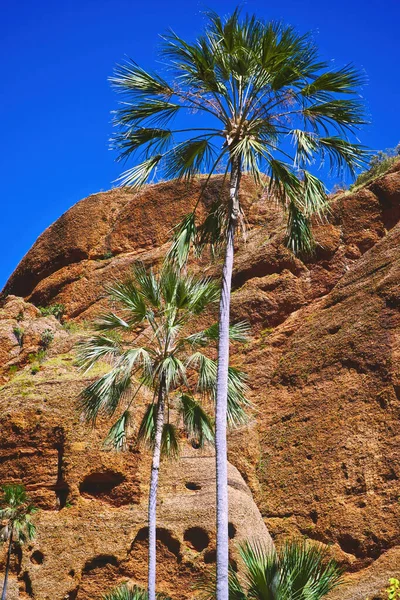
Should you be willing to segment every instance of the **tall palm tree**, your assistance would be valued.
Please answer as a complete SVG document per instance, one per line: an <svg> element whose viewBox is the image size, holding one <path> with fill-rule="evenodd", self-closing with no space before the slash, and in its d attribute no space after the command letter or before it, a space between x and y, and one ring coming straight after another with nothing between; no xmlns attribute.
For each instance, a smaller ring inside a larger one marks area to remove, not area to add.
<svg viewBox="0 0 400 600"><path fill-rule="evenodd" d="M333 559L329 559L327 550L321 546L309 545L305 540L299 541L294 540L284 544L277 552L258 543L246 543L240 547L240 553L243 565L243 575L239 575L231 568L229 574L229 600L319 600L342 583L342 571ZM215 582L211 581L204 586L200 584L203 600L213 600L215 596Z"/></svg>
<svg viewBox="0 0 400 600"><path fill-rule="evenodd" d="M8 542L8 546L5 573L1 600L6 600L8 579L12 547L16 544L21 545L27 540L33 540L36 530L35 525L31 522L31 517L37 510L30 502L23 485L15 484L2 486L2 495L0 499L0 521L2 525L0 532L0 537L4 542Z"/></svg>
<svg viewBox="0 0 400 600"><path fill-rule="evenodd" d="M309 170L310 164L327 161L331 168L355 170L363 162L364 148L353 141L354 130L364 122L362 104L355 94L363 79L351 65L335 70L330 63L321 60L310 35L299 35L293 28L277 23L266 23L254 16L241 17L237 10L224 20L212 12L204 33L193 43L187 42L171 31L164 38L161 55L166 75L147 72L132 61L118 67L110 82L123 96L121 107L115 114L116 133L112 144L119 152L119 161L139 156L140 162L124 172L120 178L121 184L138 188L157 170L164 177L189 179L200 173L209 173L192 211L177 228L171 255L181 265L186 261L191 244L221 243L225 252L220 303L216 422L217 520L217 582L218 600L228 600L228 500L226 422L229 351L229 315L235 231L244 217L239 195L242 172L250 173L259 184L266 187L266 199L281 205L287 214L286 244L295 253L313 251L313 241L310 222L313 215L321 218L327 206L325 187L319 178ZM199 223L198 208L203 193L212 174L221 170L229 177L229 199L216 198L204 220Z"/></svg>
<svg viewBox="0 0 400 600"><path fill-rule="evenodd" d="M131 411L140 389L151 390L153 399L146 409L137 433L138 438L153 449L148 510L149 540L148 591L150 600L156 598L156 509L160 455L177 456L179 448L178 428L181 423L189 439L198 447L214 440L213 421L207 414L208 404L215 402L217 362L202 352L202 348L217 344L219 328L215 325L194 333L187 333L196 318L218 299L220 289L209 280L181 274L175 267L165 266L158 275L139 263L134 268L132 278L123 283L117 283L110 288L110 298L120 306L120 315L113 312L104 315L95 323L99 333L80 344L78 357L82 367L88 370L99 360L109 360L112 364L110 371L86 387L80 395L80 408L86 420L94 424L99 415L113 417L119 413L106 438L106 444L120 450L124 448L131 421ZM249 404L245 397L246 386L242 372L230 366L228 378L228 423L238 425L246 421L245 407ZM245 340L246 324L240 323L230 328L230 339L241 341Z"/></svg>

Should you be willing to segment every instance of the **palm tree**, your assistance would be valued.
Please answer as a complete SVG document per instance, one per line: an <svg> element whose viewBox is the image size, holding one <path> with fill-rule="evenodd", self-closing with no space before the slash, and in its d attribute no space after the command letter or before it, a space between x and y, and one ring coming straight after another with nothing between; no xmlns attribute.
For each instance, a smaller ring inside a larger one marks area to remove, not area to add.
<svg viewBox="0 0 400 600"><path fill-rule="evenodd" d="M109 360L112 364L110 371L86 387L80 395L80 408L87 421L94 425L99 414L113 418L118 410L120 415L113 424L106 439L106 444L120 451L124 448L131 420L131 408L140 390L144 388L151 391L153 399L146 409L137 433L138 439L153 449L148 509L149 539L148 591L150 600L155 600L156 593L156 509L160 455L177 456L179 448L178 426L181 422L190 441L198 447L214 440L213 423L206 410L208 404L214 402L218 364L200 350L217 344L219 328L215 325L194 333L188 334L188 328L219 296L218 287L209 280L182 274L172 266L165 266L158 275L139 263L134 268L132 278L123 283L117 283L109 289L110 298L121 306L120 315L111 312L102 316L96 324L99 333L80 344L79 360L83 368L89 369L100 360ZM234 426L246 422L245 406L249 405L245 397L246 386L242 372L230 366L228 378L228 422ZM247 328L243 322L230 327L230 339L244 341Z"/></svg>
<svg viewBox="0 0 400 600"><path fill-rule="evenodd" d="M225 254L220 302L216 422L217 518L217 600L228 600L228 500L226 422L229 351L229 315L235 231L244 218L239 196L242 172L250 173L259 184L266 188L266 199L281 206L287 214L286 244L295 253L313 251L311 217L322 217L327 207L326 191L322 181L308 169L317 159L341 171L346 168L352 173L364 161L365 149L351 139L356 128L365 122L361 102L355 95L362 78L351 65L334 71L329 63L321 60L310 35L299 35L293 28L277 23L266 23L253 16L242 17L236 9L231 16L224 19L212 12L204 33L193 43L187 42L172 31L165 36L161 55L166 75L147 72L131 60L117 68L110 84L124 96L121 107L115 114L116 133L112 142L122 161L139 155L140 162L127 170L120 177L121 184L138 188L158 169L163 177L189 179L201 173L208 173L192 211L177 228L170 256L181 265L185 263L192 242L200 248L207 242L224 246ZM218 171L225 172L223 180L229 175L229 199L216 198L203 221L199 222L198 209L201 198L212 174ZM195 125L190 128L187 124L191 119ZM174 119L178 120L175 127L170 126Z"/></svg>
<svg viewBox="0 0 400 600"><path fill-rule="evenodd" d="M27 540L31 540L34 538L36 529L30 518L37 510L30 502L23 485L15 484L2 486L2 496L0 500L0 521L2 524L0 532L0 539L8 543L8 548L4 580L1 600L6 600L8 578L10 565L11 552L14 544L22 545Z"/></svg>
<svg viewBox="0 0 400 600"><path fill-rule="evenodd" d="M333 560L329 559L327 551L321 546L310 545L305 541L292 541L286 543L276 552L258 543L246 543L239 548L244 570L242 578L231 568L229 574L229 600L319 600L336 587L342 583L342 570ZM212 600L215 596L215 581L203 587L203 600Z"/></svg>

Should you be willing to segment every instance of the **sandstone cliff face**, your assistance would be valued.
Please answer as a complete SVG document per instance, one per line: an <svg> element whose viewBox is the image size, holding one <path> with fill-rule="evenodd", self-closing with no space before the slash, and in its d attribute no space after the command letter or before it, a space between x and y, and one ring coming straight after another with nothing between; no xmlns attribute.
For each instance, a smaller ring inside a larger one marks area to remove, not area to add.
<svg viewBox="0 0 400 600"><path fill-rule="evenodd" d="M277 542L292 534L327 544L349 572L348 585L336 597L355 600L380 596L389 576L400 576L400 431L400 309L400 164L392 171L358 192L335 195L328 223L315 227L319 246L314 258L303 262L295 258L282 246L284 225L274 206L244 178L243 202L248 219L247 242L238 242L232 302L233 318L250 320L254 336L240 355L236 350L231 360L247 369L255 411L250 428L232 433L230 450L232 561L237 559L235 543L251 534L268 539L264 523ZM145 511L148 459L133 445L123 457L99 451L104 428L88 433L74 411L74 401L85 380L74 365L72 346L81 333L67 333L53 317L42 318L31 305L9 296L0 314L0 336L3 348L0 358L5 385L1 391L2 421L0 480L23 480L42 511L38 516L38 539L14 561L15 593L40 598L99 598L106 589L121 580L145 581ZM42 235L9 280L4 293L19 295L39 306L63 302L68 318L82 323L104 307L104 283L127 272L137 258L153 264L162 258L174 223L189 210L201 182L188 186L174 182L150 186L137 195L118 189L82 200ZM212 456L187 448L178 464L165 464L160 503L160 588L178 598L191 597L188 582L207 569L214 559L213 475ZM32 376L29 356L39 349L43 327L54 330L54 338L39 372ZM27 338L21 346L12 332L22 322ZM205 200L206 204L218 190L221 179L215 178ZM218 276L219 263L209 266L205 262L199 268ZM12 364L20 370L9 375Z"/></svg>

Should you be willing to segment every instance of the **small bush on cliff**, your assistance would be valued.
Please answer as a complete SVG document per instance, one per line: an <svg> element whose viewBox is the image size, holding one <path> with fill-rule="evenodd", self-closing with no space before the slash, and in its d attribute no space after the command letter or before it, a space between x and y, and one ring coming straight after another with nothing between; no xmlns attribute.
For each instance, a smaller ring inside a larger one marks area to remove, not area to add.
<svg viewBox="0 0 400 600"><path fill-rule="evenodd" d="M400 143L394 148L383 151L380 151L371 157L369 164L369 168L358 176L354 184L349 187L352 190L362 185L365 185L381 175L385 174L388 170L400 157Z"/></svg>
<svg viewBox="0 0 400 600"><path fill-rule="evenodd" d="M46 329L42 332L41 339L41 345L46 349L49 347L54 338L54 332L50 329Z"/></svg>
<svg viewBox="0 0 400 600"><path fill-rule="evenodd" d="M20 347L22 347L23 344L24 330L21 326L14 326L13 330L14 336L15 336Z"/></svg>
<svg viewBox="0 0 400 600"><path fill-rule="evenodd" d="M40 311L42 316L47 316L52 315L56 317L61 323L62 319L62 318L65 312L65 305L61 303L58 303L44 307L40 306L38 307Z"/></svg>

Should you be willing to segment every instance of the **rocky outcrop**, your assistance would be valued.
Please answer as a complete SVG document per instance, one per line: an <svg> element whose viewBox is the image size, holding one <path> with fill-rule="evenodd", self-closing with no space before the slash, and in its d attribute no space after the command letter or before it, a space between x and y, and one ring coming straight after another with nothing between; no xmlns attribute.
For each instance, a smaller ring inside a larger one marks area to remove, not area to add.
<svg viewBox="0 0 400 600"><path fill-rule="evenodd" d="M348 572L347 584L336 597L352 600L381 597L389 575L400 577L400 481L400 374L399 369L400 343L400 163L389 173L354 193L346 192L333 196L328 222L314 225L318 245L313 258L296 259L283 247L284 223L272 200L263 196L245 177L242 200L248 218L246 242L238 241L232 300L232 318L250 320L253 337L243 350L233 350L232 362L247 369L255 411L251 425L230 435L232 561L237 561L237 543L252 534L269 540L265 525L277 543L289 536L305 536L313 543L325 543ZM100 451L105 424L90 433L80 422L73 405L86 380L74 364L73 345L88 320L104 306L104 284L128 272L135 259L156 264L164 255L173 225L189 210L203 180L190 184L163 183L146 188L139 194L118 190L95 195L77 204L41 236L9 280L4 293L24 296L25 301L8 296L0 313L1 362L5 384L1 390L2 428L0 479L23 480L41 511L38 517L38 539L15 560L13 586L37 598L97 598L109 587L122 580L145 581L145 507L149 462L134 444L124 456ZM161 488L159 545L160 565L160 588L178 598L192 597L188 583L208 570L214 559L213 472L211 454L197 455L198 451L186 446L181 461L163 465L164 477ZM26 300L37 305L65 304L66 325L42 315ZM50 327L54 337L34 375L29 356L41 350L41 332ZM192 266L217 277L220 263L209 265L206 260ZM203 201L206 205L219 190L222 178L216 177ZM14 336L20 322L26 334L22 344Z"/></svg>

